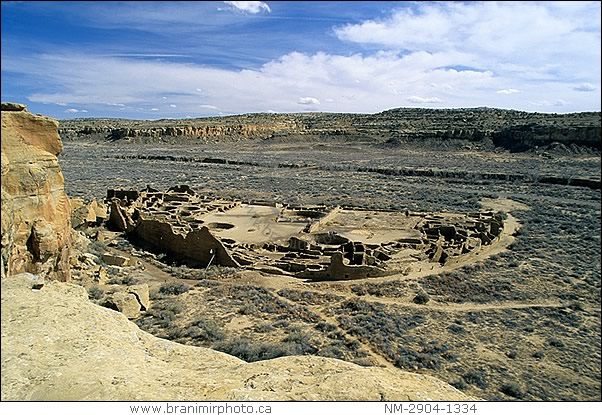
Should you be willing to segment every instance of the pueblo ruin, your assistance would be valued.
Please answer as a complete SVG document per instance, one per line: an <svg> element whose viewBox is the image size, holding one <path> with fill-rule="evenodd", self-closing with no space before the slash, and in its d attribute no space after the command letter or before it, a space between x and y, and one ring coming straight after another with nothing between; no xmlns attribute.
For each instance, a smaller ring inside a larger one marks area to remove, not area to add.
<svg viewBox="0 0 602 415"><path fill-rule="evenodd" d="M152 252L158 252L167 255L169 259L189 266L207 268L213 265L248 269L318 281L354 280L379 277L449 265L479 254L483 247L496 243L503 231L505 215L491 211L468 213L427 213L363 210L322 205L312 206L296 206L280 204L253 204L230 200L214 199L201 195L186 185L180 185L163 192L148 187L144 191L126 190L108 190L106 202L110 209L108 225L112 230L125 232L130 240Z"/></svg>

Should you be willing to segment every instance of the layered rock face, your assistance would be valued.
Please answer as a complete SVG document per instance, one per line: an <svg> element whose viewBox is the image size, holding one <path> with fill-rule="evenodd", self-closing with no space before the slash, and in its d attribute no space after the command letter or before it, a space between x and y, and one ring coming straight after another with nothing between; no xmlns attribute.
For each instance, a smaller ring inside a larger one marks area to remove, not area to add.
<svg viewBox="0 0 602 415"><path fill-rule="evenodd" d="M568 146L577 146L597 152L601 147L600 112L589 112L565 114L530 113L519 111L488 108L439 109L400 108L374 114L301 113L283 114L252 114L184 120L160 120L148 121L112 119L85 119L65 120L61 122L61 136L67 139L103 139L141 142L182 139L187 142L226 141L294 137L318 138L367 139L374 142L386 141L390 145L410 144L415 143L423 146L455 141L487 147L495 145L512 151L522 151L558 143Z"/></svg>
<svg viewBox="0 0 602 415"><path fill-rule="evenodd" d="M64 179L56 157L62 150L62 143L58 133L58 122L50 118L31 114L20 104L3 104L1 116L1 190L1 227L2 237L1 241L2 277L22 272L42 273L52 280L68 281L70 277L69 262L71 240L70 211L69 201L64 191Z"/></svg>
<svg viewBox="0 0 602 415"><path fill-rule="evenodd" d="M474 399L433 377L390 368L364 367L334 359L311 356L286 357L252 363L246 363L232 356L205 348L188 346L157 338L141 330L121 313L91 304L83 287L52 282L33 289L32 276L24 275L2 279L2 383L2 400L196 400L208 401L229 400L354 400L389 401L410 400L461 401ZM64 323L66 316L70 324Z"/></svg>

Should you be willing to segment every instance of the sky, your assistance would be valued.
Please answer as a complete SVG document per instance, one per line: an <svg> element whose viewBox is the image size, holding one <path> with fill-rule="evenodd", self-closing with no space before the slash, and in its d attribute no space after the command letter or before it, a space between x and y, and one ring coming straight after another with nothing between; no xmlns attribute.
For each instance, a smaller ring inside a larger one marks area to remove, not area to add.
<svg viewBox="0 0 602 415"><path fill-rule="evenodd" d="M457 108L483 106L537 112L563 113L601 110L601 2L489 2L380 2L376 1L304 2L277 1L171 2L9 2L1 1L1 100L27 104L29 111L62 119L88 117L144 119L200 117L262 112L333 112L374 113L398 107Z"/></svg>

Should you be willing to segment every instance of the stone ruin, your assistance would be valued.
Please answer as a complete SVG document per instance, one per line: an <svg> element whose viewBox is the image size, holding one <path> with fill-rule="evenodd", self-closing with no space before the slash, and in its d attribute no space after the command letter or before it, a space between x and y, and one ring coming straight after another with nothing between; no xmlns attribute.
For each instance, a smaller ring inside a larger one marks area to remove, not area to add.
<svg viewBox="0 0 602 415"><path fill-rule="evenodd" d="M352 280L385 276L406 271L420 263L445 265L457 262L468 255L477 254L482 246L490 245L498 239L504 227L503 214L492 212L480 212L461 214L371 211L325 206L296 206L273 203L256 204L213 198L199 194L186 185L180 185L163 192L148 187L144 191L121 190L108 190L106 203L110 210L108 224L113 230L125 232L133 242L145 248L166 254L173 260L194 267L220 266L253 269L274 274L288 275L310 280Z"/></svg>

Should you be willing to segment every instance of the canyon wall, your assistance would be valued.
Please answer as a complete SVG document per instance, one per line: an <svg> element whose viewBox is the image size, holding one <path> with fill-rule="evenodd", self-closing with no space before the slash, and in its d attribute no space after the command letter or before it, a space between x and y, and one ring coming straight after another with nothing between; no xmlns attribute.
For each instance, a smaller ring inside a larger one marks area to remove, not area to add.
<svg viewBox="0 0 602 415"><path fill-rule="evenodd" d="M232 141L291 137L297 139L301 137L358 139L391 144L409 143L421 145L438 144L453 141L469 142L489 146L495 146L514 151L523 151L556 143L579 146L598 151L601 147L600 112L591 112L564 114L532 113L491 108L442 109L402 108L374 114L311 113L285 114L255 114L175 120L170 119L149 121L114 119L84 119L66 120L61 123L60 135L66 139L124 140L138 142L184 139L188 142L201 141Z"/></svg>

